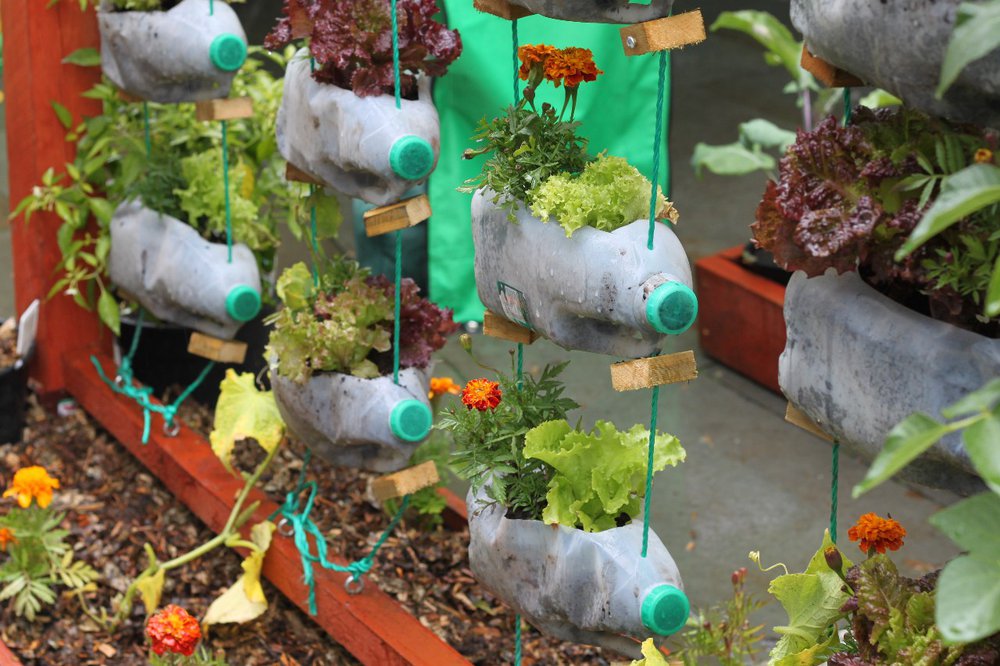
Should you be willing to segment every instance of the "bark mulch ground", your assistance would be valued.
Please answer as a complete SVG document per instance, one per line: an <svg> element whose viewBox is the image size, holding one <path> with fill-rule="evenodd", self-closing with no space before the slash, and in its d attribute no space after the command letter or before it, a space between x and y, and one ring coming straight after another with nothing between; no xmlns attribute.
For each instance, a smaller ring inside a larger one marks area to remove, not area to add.
<svg viewBox="0 0 1000 666"><path fill-rule="evenodd" d="M161 560L186 552L214 536L138 462L81 410L65 417L45 412L36 406L31 409L23 443L0 446L0 480L5 485L18 467L41 464L62 482L55 503L66 512L65 524L78 557L103 574L97 591L88 597L93 608L107 607L145 565L144 544L151 543ZM424 624L475 664L511 664L513 659L513 613L475 582L467 563L468 532L428 527L415 515L404 520L383 547L367 582L392 596ZM64 595L31 624L0 607L0 638L28 665L144 664L146 658L142 604L112 636L103 631L83 613L77 600ZM205 642L213 650L222 650L231 666L357 664L356 660L265 581L270 607L263 617L247 625L213 627ZM312 460L308 472L321 488L311 518L326 533L331 553L352 559L364 557L390 518L367 498L368 474ZM219 549L184 567L170 572L162 603L177 603L197 616L240 575L240 556L226 549ZM608 665L610 660L597 649L551 640L528 628L524 631L524 666L570 664ZM292 442L281 451L263 481L265 491L279 502L297 482L304 449ZM183 420L202 433L210 431L211 411L191 404L182 411ZM252 443L240 446L236 461L247 470L260 455Z"/></svg>

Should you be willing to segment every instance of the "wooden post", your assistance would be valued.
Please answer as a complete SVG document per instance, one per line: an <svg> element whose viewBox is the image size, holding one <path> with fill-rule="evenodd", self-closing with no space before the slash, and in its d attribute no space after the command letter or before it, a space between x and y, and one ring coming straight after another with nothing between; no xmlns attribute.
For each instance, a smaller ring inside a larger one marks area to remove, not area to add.
<svg viewBox="0 0 1000 666"><path fill-rule="evenodd" d="M4 83L11 205L13 209L41 180L42 175L50 166L58 172L74 158L75 146L65 141L66 131L58 121L50 102L57 101L68 109L77 123L83 114L96 115L102 111L100 103L80 96L101 79L99 68L62 64L63 57L82 47L98 47L99 39L94 9L81 12L78 2L62 1L47 9L48 2L29 0L0 0L4 42ZM27 226L21 217L11 222L16 309L20 312L37 297L41 302L40 320L31 375L44 399L52 398L65 389L63 360L101 341L107 350L111 337L104 332L95 313L83 310L68 296L61 294L45 299L57 276L55 269L62 257L55 237L61 222L54 213L37 213Z"/></svg>

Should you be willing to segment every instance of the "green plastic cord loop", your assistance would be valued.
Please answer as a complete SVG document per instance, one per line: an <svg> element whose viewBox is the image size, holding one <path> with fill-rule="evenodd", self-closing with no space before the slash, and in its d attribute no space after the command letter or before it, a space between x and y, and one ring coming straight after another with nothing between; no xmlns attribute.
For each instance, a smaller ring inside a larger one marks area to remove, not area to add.
<svg viewBox="0 0 1000 666"><path fill-rule="evenodd" d="M389 154L389 161L392 171L401 178L408 180L418 180L428 175L433 168L435 158L432 146L426 139L415 135L406 135L394 141Z"/></svg>
<svg viewBox="0 0 1000 666"><path fill-rule="evenodd" d="M657 332L672 335L677 335L689 329L694 322L698 312L698 299L694 292L686 285L680 282L668 281L656 287L646 300L646 319Z"/></svg>
<svg viewBox="0 0 1000 666"><path fill-rule="evenodd" d="M671 635L677 632L685 626L690 612L690 603L685 593L675 586L668 584L662 584L653 588L644 598L641 605L641 620L643 625L653 633L664 636Z"/></svg>
<svg viewBox="0 0 1000 666"><path fill-rule="evenodd" d="M419 442L426 438L430 431L434 417L429 406L417 399L406 399L397 403L390 412L389 423L392 434L403 441L412 442Z"/></svg>
<svg viewBox="0 0 1000 666"><path fill-rule="evenodd" d="M238 36L232 33L222 33L215 37L209 46L209 56L213 65L220 70L230 72L238 70L246 61L248 49L246 42Z"/></svg>
<svg viewBox="0 0 1000 666"><path fill-rule="evenodd" d="M245 322L255 319L261 308L261 297L257 290L248 285L239 284L231 288L226 296L226 310L230 317L236 321Z"/></svg>

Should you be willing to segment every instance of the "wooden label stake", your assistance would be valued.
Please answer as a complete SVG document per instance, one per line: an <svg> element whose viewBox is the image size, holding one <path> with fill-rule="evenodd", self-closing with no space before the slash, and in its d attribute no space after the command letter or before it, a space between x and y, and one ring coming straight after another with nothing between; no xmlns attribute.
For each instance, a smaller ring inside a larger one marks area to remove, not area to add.
<svg viewBox="0 0 1000 666"><path fill-rule="evenodd" d="M324 183L318 179L303 171L290 162L286 162L285 179L288 181L306 183L322 187L325 187Z"/></svg>
<svg viewBox="0 0 1000 666"><path fill-rule="evenodd" d="M505 0L473 0L473 7L479 11L490 14L506 20L513 20L533 15L533 12L521 6L509 3Z"/></svg>
<svg viewBox="0 0 1000 666"><path fill-rule="evenodd" d="M702 42L706 39L706 35L703 17L699 9L684 13L620 28L622 44L626 55L631 56L666 50L671 50Z"/></svg>
<svg viewBox="0 0 1000 666"><path fill-rule="evenodd" d="M682 352L615 363L610 366L612 386L616 391L627 391L692 380L698 378L698 372L694 354L691 350Z"/></svg>
<svg viewBox="0 0 1000 666"><path fill-rule="evenodd" d="M196 119L203 122L210 121L230 120L253 117L253 105L250 97L215 99L196 102L195 106L196 112Z"/></svg>
<svg viewBox="0 0 1000 666"><path fill-rule="evenodd" d="M242 364L245 358L248 346L245 342L219 339L199 332L192 332L187 351L190 353L216 362Z"/></svg>
<svg viewBox="0 0 1000 666"><path fill-rule="evenodd" d="M785 420L790 423L824 440L833 443L833 438L823 430L819 424L814 421L806 414L789 402L786 407Z"/></svg>
<svg viewBox="0 0 1000 666"><path fill-rule="evenodd" d="M410 494L437 483L440 481L436 465L432 460L417 465L373 480L371 490L376 499L380 502Z"/></svg>
<svg viewBox="0 0 1000 666"><path fill-rule="evenodd" d="M415 197L364 212L364 222L367 236L371 237L414 226L428 219L432 215L429 200L426 195L422 194Z"/></svg>
<svg viewBox="0 0 1000 666"><path fill-rule="evenodd" d="M145 101L141 98L134 95L122 89L118 89L118 95L124 102L129 103L139 103Z"/></svg>
<svg viewBox="0 0 1000 666"><path fill-rule="evenodd" d="M488 310L484 312L483 333L489 336L518 343L529 344L533 343L540 336L533 330L515 323L505 318L495 314Z"/></svg>
<svg viewBox="0 0 1000 666"><path fill-rule="evenodd" d="M864 82L859 78L812 54L804 44L802 51L800 62L801 67L812 74L815 78L829 88L863 86Z"/></svg>

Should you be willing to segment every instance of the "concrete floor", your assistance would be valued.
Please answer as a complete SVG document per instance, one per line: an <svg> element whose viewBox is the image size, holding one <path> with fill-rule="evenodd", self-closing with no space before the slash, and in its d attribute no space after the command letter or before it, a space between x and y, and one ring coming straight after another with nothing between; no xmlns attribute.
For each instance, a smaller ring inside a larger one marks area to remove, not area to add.
<svg viewBox="0 0 1000 666"><path fill-rule="evenodd" d="M830 445L782 421L785 401L701 355L693 331L672 340L667 351L695 349L701 374L697 381L662 389L659 410L659 428L677 435L688 450L688 462L658 475L654 489L653 526L677 560L694 604L704 604L728 595L730 571L742 566L752 567L746 553L760 549L764 563L783 562L800 571L818 544L829 521ZM799 115L792 98L781 93L786 79L783 70L766 66L755 42L735 34L712 33L706 43L674 54L673 193L683 219L678 232L692 260L744 241L764 184L764 176L696 178L687 163L696 142L725 143L735 140L737 123L760 116L793 128ZM849 499L850 488L863 476L866 466L844 455L840 467L840 538L845 541L848 526L863 512L892 513L909 532L905 547L894 559L912 576L942 565L956 550L926 523L928 516L940 507L938 502L894 484L887 484L856 502ZM580 413L587 427L596 419L609 419L622 428L649 421L649 392L615 393L610 386L607 357L564 351L542 340L527 348L525 368L531 370L549 361L569 358L572 362L564 376L572 396L583 406ZM443 352L436 374L450 374L458 381L482 375L454 340ZM13 304L8 230L0 224L0 315L11 313ZM487 363L506 369L508 344L477 336L474 347ZM752 0L739 6L769 10L780 16L787 16L787 2ZM722 9L733 8L722 0L708 0L700 5L709 24ZM761 621L773 625L786 619L774 603L761 613ZM0 159L0 214L6 211L6 159ZM770 577L757 573L749 577L751 588L763 593Z"/></svg>

